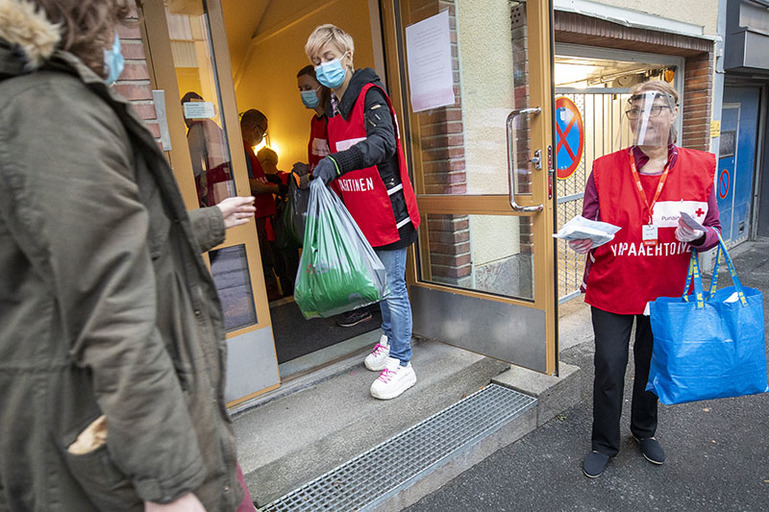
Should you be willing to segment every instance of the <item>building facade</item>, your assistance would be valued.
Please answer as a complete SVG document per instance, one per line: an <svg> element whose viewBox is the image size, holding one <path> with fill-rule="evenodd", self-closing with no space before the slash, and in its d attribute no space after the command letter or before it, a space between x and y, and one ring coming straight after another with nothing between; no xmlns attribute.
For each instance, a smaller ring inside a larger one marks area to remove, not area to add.
<svg viewBox="0 0 769 512"><path fill-rule="evenodd" d="M522 2L491 0L355 0L278 2L234 0L139 0L133 27L120 29L127 66L115 87L130 99L167 153L190 208L200 204L200 167L206 167L188 139L196 121L216 124L230 180L217 194L250 193L237 115L254 107L270 119L266 144L278 154L278 168L289 171L294 162L306 160L310 113L300 103L295 73L309 63L302 47L315 25L331 21L348 31L355 39L355 66L374 68L387 87L394 104L423 221L407 270L415 317L415 333L550 374L558 373L557 304L577 296L584 261L550 237L562 223L581 211L581 196L593 159L628 144L620 120L629 89L641 80L658 79L673 82L680 96L679 145L724 153L745 139L745 112L755 112L752 171L746 171L746 149L719 161L719 205L730 226L724 237L732 244L767 232L760 213L767 208L761 180L765 145L767 66L756 49L764 36L763 1L563 0ZM352 331L338 331L333 320L305 321L289 298L274 302L267 299L262 254L252 224L234 232L210 259L228 319L231 364L227 398L236 411L283 382L361 349L376 338L377 319ZM416 108L412 94L417 58L436 45L428 31L419 32L424 21L446 36L453 102L425 109ZM558 135L559 102L572 104L582 118L581 141L569 157ZM191 91L202 97L198 105L182 105L178 100ZM411 30L423 37L423 47L406 37ZM747 208L742 187L749 181ZM732 127L737 110L739 130Z"/></svg>

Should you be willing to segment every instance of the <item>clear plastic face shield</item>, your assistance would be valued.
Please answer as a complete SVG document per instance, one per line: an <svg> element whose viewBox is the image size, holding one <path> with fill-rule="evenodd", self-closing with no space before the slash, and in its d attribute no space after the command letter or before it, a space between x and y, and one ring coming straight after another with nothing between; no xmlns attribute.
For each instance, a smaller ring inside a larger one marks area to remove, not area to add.
<svg viewBox="0 0 769 512"><path fill-rule="evenodd" d="M674 98L670 95L656 90L647 90L631 96L626 105L623 117L622 128L622 133L629 133L632 145L652 147L666 147L675 141L675 129L674 125L677 114L677 109Z"/></svg>

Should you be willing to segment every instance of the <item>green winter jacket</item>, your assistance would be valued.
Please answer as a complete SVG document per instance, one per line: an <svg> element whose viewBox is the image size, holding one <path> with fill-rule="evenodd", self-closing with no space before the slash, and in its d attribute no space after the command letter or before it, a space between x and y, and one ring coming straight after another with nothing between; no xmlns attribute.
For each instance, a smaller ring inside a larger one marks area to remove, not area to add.
<svg viewBox="0 0 769 512"><path fill-rule="evenodd" d="M25 13L30 30L39 39L16 44L24 26L9 27L6 9L18 9L18 1L0 5L0 510L31 511L142 510L142 501L169 502L192 490L210 511L235 510L243 496L237 481L234 437L224 399L225 332L216 289L200 253L224 241L222 213L216 207L186 212L171 170L149 131L128 105L73 55L56 51L47 39L59 37L54 28L38 16ZM86 440L84 453L74 441L93 423L106 425L106 439Z"/></svg>

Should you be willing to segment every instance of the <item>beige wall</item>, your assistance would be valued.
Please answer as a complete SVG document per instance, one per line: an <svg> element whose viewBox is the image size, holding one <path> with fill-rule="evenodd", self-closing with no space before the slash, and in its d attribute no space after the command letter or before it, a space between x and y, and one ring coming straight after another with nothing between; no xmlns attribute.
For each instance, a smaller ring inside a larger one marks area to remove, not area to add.
<svg viewBox="0 0 769 512"><path fill-rule="evenodd" d="M510 40L510 9L507 3L494 0L463 0L458 2L456 19L458 32L458 42L461 70L461 88L466 157L468 194L504 193L499 190L500 182L506 187L507 161L505 121L508 114L514 107L512 46Z"/></svg>
<svg viewBox="0 0 769 512"><path fill-rule="evenodd" d="M319 24L332 23L344 29L353 36L355 43L354 63L356 68L373 67L374 61L368 2L357 0L337 0L320 4L316 2L296 2L270 2L259 23L250 53L241 63L242 71L237 71L236 96L239 112L256 107L268 117L270 138L272 144L279 154L279 169L289 171L295 161L306 162L310 120L313 113L302 105L296 82L296 74L301 68L310 63L304 52L304 45L311 31Z"/></svg>
<svg viewBox="0 0 769 512"><path fill-rule="evenodd" d="M715 36L717 31L718 0L601 0L596 3L634 10L700 26L704 27L704 35Z"/></svg>
<svg viewBox="0 0 769 512"><path fill-rule="evenodd" d="M508 194L508 170L505 123L508 113L514 109L512 45L510 39L510 8L508 3L495 0L462 0L457 3L457 24L462 86L461 90L468 194ZM478 267L519 253L518 219L513 217L474 216L471 225L471 239L474 267Z"/></svg>

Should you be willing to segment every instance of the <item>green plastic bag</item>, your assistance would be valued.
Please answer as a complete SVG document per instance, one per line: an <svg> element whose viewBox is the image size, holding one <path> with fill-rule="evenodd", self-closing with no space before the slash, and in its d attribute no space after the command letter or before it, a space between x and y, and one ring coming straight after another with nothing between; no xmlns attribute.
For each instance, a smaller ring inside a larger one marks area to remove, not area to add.
<svg viewBox="0 0 769 512"><path fill-rule="evenodd" d="M304 246L296 279L294 298L306 319L332 316L383 300L387 293L385 270L384 266L339 198L319 180L311 182L304 237Z"/></svg>

